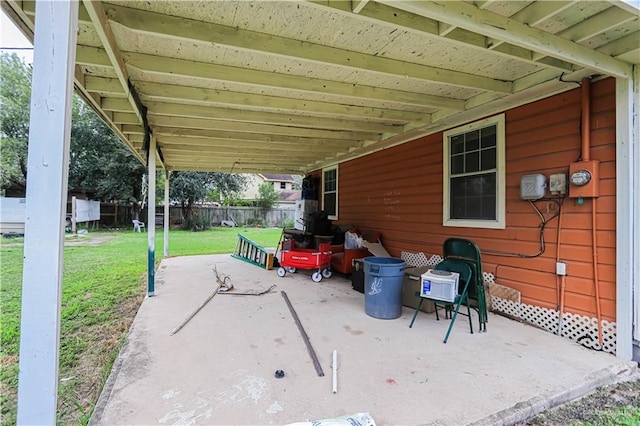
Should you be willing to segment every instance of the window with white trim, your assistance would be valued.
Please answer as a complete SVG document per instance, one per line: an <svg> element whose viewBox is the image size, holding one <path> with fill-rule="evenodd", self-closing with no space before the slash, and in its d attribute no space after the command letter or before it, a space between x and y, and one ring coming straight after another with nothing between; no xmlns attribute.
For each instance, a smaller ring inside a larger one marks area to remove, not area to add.
<svg viewBox="0 0 640 426"><path fill-rule="evenodd" d="M443 137L444 152L443 165L443 226L450 226L505 229L505 154L505 125L504 114L501 115L489 118L444 132Z"/></svg>
<svg viewBox="0 0 640 426"><path fill-rule="evenodd" d="M325 212L330 220L338 220L338 171L337 166L332 167L323 169L322 176L322 205L321 209Z"/></svg>

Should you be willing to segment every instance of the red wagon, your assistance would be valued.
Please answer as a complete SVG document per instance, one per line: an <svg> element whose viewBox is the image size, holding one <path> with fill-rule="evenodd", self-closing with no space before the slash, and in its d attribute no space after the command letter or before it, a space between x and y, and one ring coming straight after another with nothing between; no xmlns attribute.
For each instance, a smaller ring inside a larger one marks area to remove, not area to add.
<svg viewBox="0 0 640 426"><path fill-rule="evenodd" d="M280 265L277 272L280 277L284 277L286 272L293 273L298 269L316 269L311 277L314 282L320 282L323 278L330 278L332 274L330 267L332 252L330 252L330 243L320 243L318 249L308 249L295 247L295 240L284 240L282 244L281 256L279 261Z"/></svg>

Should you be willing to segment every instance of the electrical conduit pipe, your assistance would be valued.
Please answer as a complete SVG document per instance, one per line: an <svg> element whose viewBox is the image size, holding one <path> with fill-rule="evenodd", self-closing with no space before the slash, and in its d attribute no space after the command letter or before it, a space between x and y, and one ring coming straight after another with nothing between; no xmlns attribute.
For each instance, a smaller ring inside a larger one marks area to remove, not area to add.
<svg viewBox="0 0 640 426"><path fill-rule="evenodd" d="M590 79L586 77L582 79L581 90L582 117L581 121L582 153L582 161L590 161ZM596 226L597 199L595 196L592 200L592 241L593 263L593 270L595 291L597 322L598 320L598 338L601 348L603 344L602 322L598 269L597 243Z"/></svg>

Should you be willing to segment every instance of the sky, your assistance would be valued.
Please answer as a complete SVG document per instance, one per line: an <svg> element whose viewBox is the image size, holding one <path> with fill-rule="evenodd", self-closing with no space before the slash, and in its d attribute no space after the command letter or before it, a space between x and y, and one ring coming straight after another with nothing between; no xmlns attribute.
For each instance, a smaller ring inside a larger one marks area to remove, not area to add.
<svg viewBox="0 0 640 426"><path fill-rule="evenodd" d="M22 57L25 62L29 64L33 64L33 55L32 44L24 37L20 31L9 19L3 11L0 15L0 47L3 53L9 53L13 52ZM6 48L29 48L25 50L21 49L20 50L6 49Z"/></svg>

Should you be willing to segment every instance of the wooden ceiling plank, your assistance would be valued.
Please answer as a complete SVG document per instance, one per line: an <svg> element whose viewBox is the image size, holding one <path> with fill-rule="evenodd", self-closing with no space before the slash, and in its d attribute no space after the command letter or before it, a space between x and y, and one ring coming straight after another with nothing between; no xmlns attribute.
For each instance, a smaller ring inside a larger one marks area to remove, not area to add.
<svg viewBox="0 0 640 426"><path fill-rule="evenodd" d="M104 49L90 46L78 45L76 49L76 63L89 66L103 66L114 67L109 57Z"/></svg>
<svg viewBox="0 0 640 426"><path fill-rule="evenodd" d="M556 34L556 36L571 40L576 43L581 43L599 35L624 23L639 19L635 16L630 14L625 10L615 7L611 7L586 20L584 20ZM548 55L537 54L533 56L535 60L539 61ZM636 44L639 42L636 39Z"/></svg>
<svg viewBox="0 0 640 426"><path fill-rule="evenodd" d="M325 147L341 147L347 145L353 145L362 144L363 141L342 140L295 136L274 135L255 133L220 131L212 131L197 129L183 129L177 128L155 127L154 132L158 137L165 136L171 136L178 137L187 142L193 139L198 140L203 139L212 140L237 141L288 145L295 144Z"/></svg>
<svg viewBox="0 0 640 426"><path fill-rule="evenodd" d="M579 0L574 0L570 1L534 1L510 17L512 19L527 25L531 27L535 27L540 24L569 8ZM496 40L491 43L489 49L495 49L506 42L503 40Z"/></svg>
<svg viewBox="0 0 640 426"><path fill-rule="evenodd" d="M319 137L328 139L345 140L366 140L375 141L379 140L380 136L375 134L359 131L328 130L297 127L291 127L279 125L240 122L217 120L210 120L198 118L177 117L149 114L150 123L154 126L187 128L194 129L223 130L228 131L240 131L250 133L258 133L276 135L282 135L302 137Z"/></svg>
<svg viewBox="0 0 640 426"><path fill-rule="evenodd" d="M105 97L100 100L101 108L107 111L127 112L134 113L134 111L131 106L127 99L121 98L115 98Z"/></svg>
<svg viewBox="0 0 640 426"><path fill-rule="evenodd" d="M168 170L183 171L197 171L237 173L263 173L268 172L292 174L299 174L303 175L312 168L303 167L281 166L259 163L254 165L250 163L241 165L235 164L238 162L220 162L216 165L204 166L195 165L191 166L182 162L177 162L173 163L167 163Z"/></svg>
<svg viewBox="0 0 640 426"><path fill-rule="evenodd" d="M88 92L108 93L111 94L120 95L120 97L124 97L126 94L119 81L116 79L86 75L84 79L84 86Z"/></svg>
<svg viewBox="0 0 640 426"><path fill-rule="evenodd" d="M311 115L315 114L339 116L350 116L368 119L386 120L390 124L394 124L393 121L403 124L415 120L423 119L428 114L379 108L367 107L297 99L246 93L158 83L139 82L134 85L142 98L154 101L173 101L177 100L194 101L211 105L221 104L236 107L242 107L246 105L262 108L266 111L275 109L296 111L305 114Z"/></svg>
<svg viewBox="0 0 640 426"><path fill-rule="evenodd" d="M113 122L117 124L139 124L138 118L136 114L134 113L129 113L115 112L113 115Z"/></svg>
<svg viewBox="0 0 640 426"><path fill-rule="evenodd" d="M279 151L272 151L268 149L252 149L246 154L238 155L238 149L232 147L228 148L214 147L190 146L178 148L174 148L165 146L161 146L163 154L174 159L188 157L196 157L204 155L214 155L219 158L243 158L244 156L256 158L275 158L284 156L288 160L292 162L305 162L314 161L319 155L326 156L332 156L337 153L334 151L326 151L322 153L314 152L308 152L296 150L291 150L287 152Z"/></svg>
<svg viewBox="0 0 640 426"><path fill-rule="evenodd" d="M616 56L620 55L638 48L639 46L638 40L640 40L640 31L636 31L607 44L599 47L597 50L602 53L607 55Z"/></svg>
<svg viewBox="0 0 640 426"><path fill-rule="evenodd" d="M570 40L576 43L580 43L629 21L637 20L639 18L631 14L626 11L615 6L609 8L562 31L555 35Z"/></svg>
<svg viewBox="0 0 640 426"><path fill-rule="evenodd" d="M210 153L204 156L202 152L185 155L170 153L165 156L168 163L172 163L180 161L190 162L194 164L203 163L215 163L223 160L232 161L236 163L249 163L271 165L275 164L292 167L300 166L300 163L307 163L314 162L316 158L305 157L283 158L282 156L276 157L253 156L250 154L246 155L232 154L224 154Z"/></svg>
<svg viewBox="0 0 640 426"><path fill-rule="evenodd" d="M321 45L304 41L291 39L210 23L108 4L104 9L110 19L134 31L159 34L189 40L196 40L251 51L258 51L273 55L326 64L352 69L358 69L390 75L413 78L448 85L495 92L510 93L511 83L487 77L441 68L433 67Z"/></svg>
<svg viewBox="0 0 640 426"><path fill-rule="evenodd" d="M122 132L126 134L135 134L144 135L144 130L142 126L138 125L123 125L122 128Z"/></svg>
<svg viewBox="0 0 640 426"><path fill-rule="evenodd" d="M214 136L206 138L204 137L191 137L187 138L183 137L158 135L158 141L165 146L196 146L219 147L239 146L259 149L260 148L268 147L275 150L289 150L300 149L311 152L315 151L322 152L363 146L363 142L343 143L320 144L303 141L296 143L284 143L276 141L260 141L237 139L230 139L218 138Z"/></svg>
<svg viewBox="0 0 640 426"><path fill-rule="evenodd" d="M497 47L503 45L505 41L474 32L427 17L394 7L393 0L386 5L381 2L373 2L357 16L372 22L384 23L415 32L436 36L440 36L453 43L485 52L491 48L497 54L506 58L515 58L533 64L544 65L548 64L536 62L532 59L533 53L530 49L523 53L521 48L514 50L515 45L510 48L497 49ZM322 0L307 0L306 2L318 7L329 7L336 11L344 14L351 12L344 9L344 1ZM550 61L548 65L565 71L574 69L571 65L558 61Z"/></svg>
<svg viewBox="0 0 640 426"><path fill-rule="evenodd" d="M617 77L627 78L631 76L631 65L619 60L592 50L571 41L528 26L516 21L478 8L471 4L463 2L445 2L439 1L421 2L378 0L392 6L453 25L516 45L565 61L577 64L590 69Z"/></svg>
<svg viewBox="0 0 640 426"><path fill-rule="evenodd" d="M153 101L145 103L150 114L199 118L205 118L213 120L226 120L268 124L278 124L296 127L327 129L356 130L374 133L392 133L401 131L401 126L391 125L369 122L319 117L310 117L299 115L285 115L277 113L254 111L226 108L158 102Z"/></svg>
<svg viewBox="0 0 640 426"><path fill-rule="evenodd" d="M421 106L460 110L464 109L464 101L438 96L361 85L264 71L247 69L223 65L199 62L131 52L122 53L127 64L141 71L167 75L178 75L212 80L223 81L300 91L334 95L342 97L374 100ZM343 102L349 102L348 98Z"/></svg>

